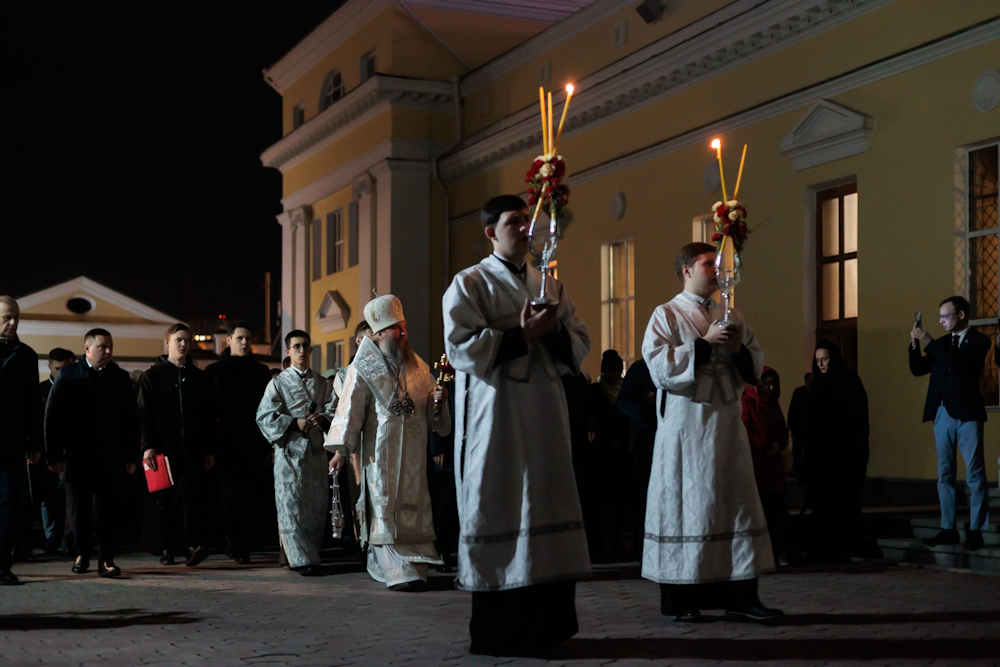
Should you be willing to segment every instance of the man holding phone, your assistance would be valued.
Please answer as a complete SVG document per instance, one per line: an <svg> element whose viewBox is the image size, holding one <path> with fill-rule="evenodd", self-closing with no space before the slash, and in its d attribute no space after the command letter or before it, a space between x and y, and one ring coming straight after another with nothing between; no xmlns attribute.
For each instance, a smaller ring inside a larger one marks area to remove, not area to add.
<svg viewBox="0 0 1000 667"><path fill-rule="evenodd" d="M986 412L979 385L985 359L991 343L988 337L969 328L970 303L962 296L951 296L940 303L939 320L947 334L935 340L924 328L918 314L917 325L912 329L909 362L911 373L915 376L931 375L923 417L924 422L933 421L938 460L938 490L941 508L941 532L923 542L929 546L956 544L960 542L955 517L955 500L956 448L961 451L967 467L966 480L971 493L970 506L970 525L964 545L967 550L977 550L984 544L981 532L988 524L987 484L984 461L983 435ZM919 342L926 346L921 354Z"/></svg>

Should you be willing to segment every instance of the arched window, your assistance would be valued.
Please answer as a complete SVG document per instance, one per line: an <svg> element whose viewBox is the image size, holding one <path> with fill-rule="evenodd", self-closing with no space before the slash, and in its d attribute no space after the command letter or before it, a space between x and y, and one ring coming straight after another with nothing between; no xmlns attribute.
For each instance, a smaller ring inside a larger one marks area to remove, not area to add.
<svg viewBox="0 0 1000 667"><path fill-rule="evenodd" d="M320 111L325 110L344 95L344 88L341 73L337 70L332 70L326 75L322 89L320 103Z"/></svg>

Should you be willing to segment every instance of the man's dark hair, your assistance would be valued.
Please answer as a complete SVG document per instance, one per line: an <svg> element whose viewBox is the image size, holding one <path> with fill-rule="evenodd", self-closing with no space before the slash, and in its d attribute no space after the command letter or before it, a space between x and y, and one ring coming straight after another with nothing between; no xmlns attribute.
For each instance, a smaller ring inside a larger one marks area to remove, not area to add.
<svg viewBox="0 0 1000 667"><path fill-rule="evenodd" d="M187 331L190 335L190 328L186 324L178 322L170 326L166 331L164 335L164 340L168 342L172 335L182 331Z"/></svg>
<svg viewBox="0 0 1000 667"><path fill-rule="evenodd" d="M72 351L58 347L51 350L48 355L49 360L57 362L72 361L76 359L76 355Z"/></svg>
<svg viewBox="0 0 1000 667"><path fill-rule="evenodd" d="M481 210L481 221L484 229L491 227L495 227L504 213L511 211L520 211L528 208L528 206L520 197L513 195L501 195L490 199L484 204Z"/></svg>
<svg viewBox="0 0 1000 667"><path fill-rule="evenodd" d="M354 337L356 338L364 332L367 331L371 332L372 328L369 324L366 319L361 319L355 328L354 333Z"/></svg>
<svg viewBox="0 0 1000 667"><path fill-rule="evenodd" d="M956 295L957 296L951 296L940 302L939 307L947 303L952 303L954 307L956 314L960 312L964 312L966 321L968 321L970 317L970 303L964 297Z"/></svg>
<svg viewBox="0 0 1000 667"><path fill-rule="evenodd" d="M253 329L246 321L238 320L233 322L228 325L227 330L228 335L232 336L237 328L242 328L248 330L252 335Z"/></svg>
<svg viewBox="0 0 1000 667"><path fill-rule="evenodd" d="M716 253L716 247L710 244L701 242L693 242L682 247L676 259L675 266L675 271L678 279L683 283L684 278L682 270L685 266L691 267L696 259L700 256L706 253Z"/></svg>
<svg viewBox="0 0 1000 667"><path fill-rule="evenodd" d="M308 340L311 346L311 337L307 332L297 329L290 332L285 336L284 340L285 344L285 348L288 349L293 338L304 338Z"/></svg>
<svg viewBox="0 0 1000 667"><path fill-rule="evenodd" d="M286 369L290 367L291 363L291 360L289 356L285 356L282 362L282 369Z"/></svg>
<svg viewBox="0 0 1000 667"><path fill-rule="evenodd" d="M111 336L110 332L102 328L95 328L90 330L86 333L84 338L85 342L92 340L99 336L108 337L110 338Z"/></svg>
<svg viewBox="0 0 1000 667"><path fill-rule="evenodd" d="M624 362L617 351L613 349L610 349L603 352L601 363L601 370L602 374L606 372L616 372L620 373L624 366Z"/></svg>

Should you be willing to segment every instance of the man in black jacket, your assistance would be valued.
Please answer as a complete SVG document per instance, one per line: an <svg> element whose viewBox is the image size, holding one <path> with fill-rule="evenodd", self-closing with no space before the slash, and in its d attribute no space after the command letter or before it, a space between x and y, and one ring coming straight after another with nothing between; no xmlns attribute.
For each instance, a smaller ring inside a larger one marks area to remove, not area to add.
<svg viewBox="0 0 1000 667"><path fill-rule="evenodd" d="M641 557L644 538L645 510L652 463L657 424L656 419L656 389L644 359L639 358L631 364L622 381L617 404L620 411L629 417L629 429L630 437L629 452L634 463L639 482L632 491L636 513L636 542L633 548L636 556Z"/></svg>
<svg viewBox="0 0 1000 667"><path fill-rule="evenodd" d="M40 507L43 531L46 539L44 551L50 554L67 548L70 541L67 537L72 535L72 529L66 530L67 520L70 514L63 482L64 475L54 473L50 464L48 468L38 465L43 468L39 483L43 491ZM47 363L50 374L49 378L39 384L39 396L44 413L51 390L59 373L64 368L76 362L76 356L72 351L57 347L50 350Z"/></svg>
<svg viewBox="0 0 1000 667"><path fill-rule="evenodd" d="M141 449L145 465L156 471L156 456L161 453L167 457L174 487L153 493L158 533L164 549L160 562L166 566L174 563L173 549L178 546L187 546L189 551L186 566L196 566L208 556L205 508L207 473L215 464L214 453L218 438L218 423L222 416L222 406L214 381L187 356L192 343L190 329L181 322L169 327L164 337L169 353L160 357L155 365L144 373L139 383L138 403L142 435ZM177 520L183 516L184 531L179 529Z"/></svg>
<svg viewBox="0 0 1000 667"><path fill-rule="evenodd" d="M263 471L270 472L269 464L273 457L272 447L263 436L256 424L256 411L270 378L270 372L266 366L254 360L251 343L252 331L250 325L244 322L233 322L228 329L227 349L223 351L219 361L208 366L205 371L216 382L224 408L224 416L221 423L221 436L216 449L216 472L230 546L229 553L236 562L249 565L251 540L249 518L256 499L266 495L273 503L273 488L260 489Z"/></svg>
<svg viewBox="0 0 1000 667"><path fill-rule="evenodd" d="M21 582L11 572L11 550L13 546L15 512L19 496L20 481L27 461L37 463L40 459L43 446L41 406L37 399L38 363L37 355L30 347L19 341L17 334L20 313L17 302L11 296L0 296L0 585L15 585Z"/></svg>
<svg viewBox="0 0 1000 667"><path fill-rule="evenodd" d="M120 504L119 486L123 473L134 474L136 449L140 441L138 414L130 376L112 361L114 339L106 329L92 329L84 337L84 359L61 370L49 394L45 414L46 453L52 472L65 472L68 493L72 500L71 520L76 538L77 557L72 569L77 575L88 571L92 536L96 533L98 549L98 575L102 577L118 577L121 572L114 562L117 516Z"/></svg>
<svg viewBox="0 0 1000 667"><path fill-rule="evenodd" d="M909 348L909 365L913 376L931 375L923 417L924 422L933 420L938 460L938 490L941 507L941 532L924 542L930 546L959 543L959 535L955 521L955 497L956 447L961 450L967 469L966 480L971 493L970 506L970 525L964 545L969 551L983 547L982 531L988 524L987 483L984 464L983 427L987 417L979 386L986 355L989 351L991 341L984 335L969 328L970 303L962 296L952 296L940 303L939 319L947 334L935 340L923 328L915 327L911 332L911 344ZM925 343L924 355L920 353L919 342Z"/></svg>

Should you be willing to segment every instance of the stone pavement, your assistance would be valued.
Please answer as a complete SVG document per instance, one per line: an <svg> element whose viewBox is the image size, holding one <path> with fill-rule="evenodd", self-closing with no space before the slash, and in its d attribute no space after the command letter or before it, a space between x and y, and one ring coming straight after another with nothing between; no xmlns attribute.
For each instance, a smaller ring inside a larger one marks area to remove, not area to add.
<svg viewBox="0 0 1000 667"><path fill-rule="evenodd" d="M389 592L350 561L328 566L328 576L306 579L276 566L273 558L248 566L236 566L223 556L213 556L199 568L163 567L143 553L117 559L126 576L115 582L71 573L69 560L21 562L14 567L25 586L0 588L0 666L45 665L198 665L217 667L256 665L328 666L337 665L598 665L707 665L1000 665L1000 578L873 564L857 564L832 568L799 568L762 578L760 589L766 603L783 608L789 617L775 628L724 622L719 611L714 621L697 625L678 624L658 613L658 586L639 578L636 565L599 566L593 580L578 584L577 605L581 632L548 660L483 658L467 655L470 595L453 589L451 576L433 576L431 591L414 594Z"/></svg>

